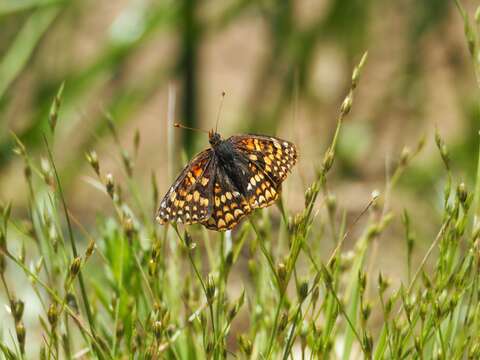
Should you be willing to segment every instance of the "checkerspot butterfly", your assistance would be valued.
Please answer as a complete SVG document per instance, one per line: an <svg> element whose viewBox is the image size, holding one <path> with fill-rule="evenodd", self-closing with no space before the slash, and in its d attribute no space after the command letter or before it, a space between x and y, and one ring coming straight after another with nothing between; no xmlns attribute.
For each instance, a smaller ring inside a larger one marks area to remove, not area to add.
<svg viewBox="0 0 480 360"><path fill-rule="evenodd" d="M175 222L187 224L200 223L210 229L218 231L223 231L234 228L240 220L255 209L270 206L278 199L282 183L297 161L297 151L295 145L290 142L275 137L256 135L235 135L225 140L213 129L209 134L209 141L211 148L205 150L196 155L180 174L161 202L156 218L159 223Z"/></svg>

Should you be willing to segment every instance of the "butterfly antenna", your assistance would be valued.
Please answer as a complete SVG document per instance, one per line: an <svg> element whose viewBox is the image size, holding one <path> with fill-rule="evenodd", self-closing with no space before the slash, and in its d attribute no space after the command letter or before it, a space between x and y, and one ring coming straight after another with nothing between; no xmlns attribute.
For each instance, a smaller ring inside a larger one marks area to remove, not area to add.
<svg viewBox="0 0 480 360"><path fill-rule="evenodd" d="M172 125L176 128L180 128L188 130L196 131L201 132L208 133L208 131L206 130L197 128L189 127L179 123L175 123Z"/></svg>
<svg viewBox="0 0 480 360"><path fill-rule="evenodd" d="M217 115L215 131L215 133L217 133L220 116L223 105L224 100L226 93L224 90L222 93L222 97L220 103Z"/></svg>

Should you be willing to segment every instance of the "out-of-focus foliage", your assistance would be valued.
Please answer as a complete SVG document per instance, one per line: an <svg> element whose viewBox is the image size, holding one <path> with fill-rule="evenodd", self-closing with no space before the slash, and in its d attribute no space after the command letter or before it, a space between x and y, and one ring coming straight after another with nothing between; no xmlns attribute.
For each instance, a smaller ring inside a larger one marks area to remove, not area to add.
<svg viewBox="0 0 480 360"><path fill-rule="evenodd" d="M11 254L1 289L11 314L1 310L0 319L11 322L2 335L1 350L22 353L22 336L27 328L27 354L37 354L41 343L52 357L58 350L68 358L70 347L105 359L147 343L145 351L164 346L169 357L185 358L210 352L216 356L232 348L238 353L288 355L292 349L335 353L343 359L373 350L375 358L409 356L414 352L442 357L464 352L476 356L473 326L477 326L475 300L476 277L467 274L471 269L476 236L468 232L479 204L477 167L479 118L478 65L478 12L474 1L418 0L207 0L0 0L0 200L4 221L0 246ZM205 129L214 128L222 91L227 93L220 118L220 132L226 137L237 132L276 134L297 143L301 160L284 188L284 212L260 213L233 235L233 250L221 247L230 240L193 229L195 248L189 247L187 235L153 225L153 216L159 200L184 162L208 143L203 133L173 130L173 121ZM411 313L387 314L384 303L373 308L367 302L379 272L392 278L395 290L388 297ZM351 72L367 49L369 54L351 112L337 134L338 114L351 85ZM355 220L369 202L374 189L380 190L381 198L358 229ZM419 264L432 241L438 246L437 276L428 272L433 260ZM348 230L345 247L354 250L358 260L351 262L347 251L328 258L333 246ZM285 269L290 289L283 293L277 276ZM455 340L455 327L471 323L450 346L447 336ZM217 291L210 307L208 303L207 284ZM430 310L410 308L416 297ZM62 210L64 199L70 212L69 225ZM313 300L315 289L322 294L322 305ZM70 247L70 236L77 239L78 252ZM315 327L314 315L325 320L320 328ZM63 185L61 197L53 164ZM50 145L56 163L49 158L46 143ZM95 242L98 253L86 256ZM230 274L229 261L239 270ZM426 331L416 333L418 321ZM307 306L313 317L303 312Z"/></svg>

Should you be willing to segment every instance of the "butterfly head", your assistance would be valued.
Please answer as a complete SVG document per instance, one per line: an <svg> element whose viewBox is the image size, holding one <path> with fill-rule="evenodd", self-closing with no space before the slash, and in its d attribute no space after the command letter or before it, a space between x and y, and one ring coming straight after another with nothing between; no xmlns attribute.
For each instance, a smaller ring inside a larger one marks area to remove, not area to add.
<svg viewBox="0 0 480 360"><path fill-rule="evenodd" d="M222 140L220 134L213 130L210 130L209 133L209 142L212 147L216 147Z"/></svg>

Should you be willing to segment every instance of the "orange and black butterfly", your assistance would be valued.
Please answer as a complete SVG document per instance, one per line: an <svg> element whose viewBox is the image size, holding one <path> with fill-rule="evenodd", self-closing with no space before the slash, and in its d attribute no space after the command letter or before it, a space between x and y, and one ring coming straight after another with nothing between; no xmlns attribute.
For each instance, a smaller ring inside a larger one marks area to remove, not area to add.
<svg viewBox="0 0 480 360"><path fill-rule="evenodd" d="M162 224L169 222L175 222L189 224L199 223L212 230L223 231L234 228L240 220L255 209L270 206L278 199L282 183L297 161L297 151L295 145L290 142L275 137L256 135L234 135L224 141L216 131L211 130L209 134L209 142L212 147L199 153L182 171L161 202L157 215L157 221Z"/></svg>

